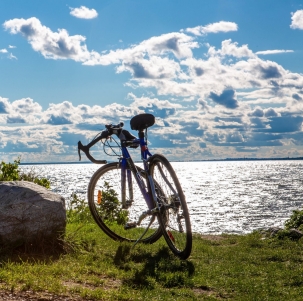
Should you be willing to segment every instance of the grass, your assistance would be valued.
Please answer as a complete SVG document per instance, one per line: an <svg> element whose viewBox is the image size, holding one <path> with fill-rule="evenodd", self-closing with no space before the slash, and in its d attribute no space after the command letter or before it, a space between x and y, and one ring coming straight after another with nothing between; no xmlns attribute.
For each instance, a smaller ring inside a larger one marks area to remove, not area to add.
<svg viewBox="0 0 303 301"><path fill-rule="evenodd" d="M8 253L2 250L0 260L0 291L5 294L28 295L34 300L49 300L46 296L55 296L55 300L70 298L69 300L229 300L302 300L303 284L303 243L302 239L296 240L272 238L264 239L257 233L239 236L232 235L210 236L194 235L192 256L187 260L182 261L173 256L163 239L152 245L139 244L134 249L130 244L116 242L107 237L92 221L68 223L62 249L41 251L18 249Z"/></svg>
<svg viewBox="0 0 303 301"><path fill-rule="evenodd" d="M286 228L278 236L263 238L259 232L246 235L230 235L210 236L194 235L192 255L187 261L181 261L172 255L163 238L152 245L137 244L133 249L131 244L115 242L105 235L93 221L86 203L73 194L67 213L68 222L66 232L59 245L23 246L13 250L0 247L0 300L67 300L71 301L86 300L240 300L248 301L267 300L303 300L303 239L291 240L290 230L294 227L300 230L303 226L303 211L295 211L286 224ZM18 180L22 179L36 181L40 185L47 187L49 183L47 179L39 179L35 174L21 175L18 169L19 159L10 164L0 163L0 180Z"/></svg>

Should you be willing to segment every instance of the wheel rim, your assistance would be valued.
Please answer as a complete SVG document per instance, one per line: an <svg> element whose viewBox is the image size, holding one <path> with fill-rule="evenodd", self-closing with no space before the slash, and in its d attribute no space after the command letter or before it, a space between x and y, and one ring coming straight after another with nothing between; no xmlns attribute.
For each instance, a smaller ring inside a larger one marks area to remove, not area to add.
<svg viewBox="0 0 303 301"><path fill-rule="evenodd" d="M155 182L157 197L161 205L161 216L163 223L165 226L165 232L164 234L168 243L173 251L177 254L185 253L188 246L188 236L191 232L189 219L185 218L188 214L186 204L184 198L183 193L171 172L166 166L156 159L156 163L152 164L151 171L153 178ZM167 181L164 180L163 175L164 174L167 180ZM157 189L158 185L162 189Z"/></svg>

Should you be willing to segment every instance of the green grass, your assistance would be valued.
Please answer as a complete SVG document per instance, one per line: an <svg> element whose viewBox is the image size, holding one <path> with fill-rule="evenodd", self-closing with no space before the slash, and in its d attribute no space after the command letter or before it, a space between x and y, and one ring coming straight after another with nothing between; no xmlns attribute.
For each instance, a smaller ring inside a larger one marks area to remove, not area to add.
<svg viewBox="0 0 303 301"><path fill-rule="evenodd" d="M194 236L192 255L188 260L182 261L172 255L163 238L153 245L138 244L134 247L130 244L116 242L107 237L95 224L85 201L72 194L67 214L68 222L66 232L59 245L38 245L26 245L13 250L0 246L0 298L12 295L15 300L145 300L258 300L303 300L303 238L291 241L290 228L303 228L303 211L295 211L286 224L286 228L273 238L263 238L259 232L246 235ZM0 180L32 180L45 187L49 186L49 180L38 178L34 172L24 175L18 170L19 158L12 163L0 163Z"/></svg>
<svg viewBox="0 0 303 301"><path fill-rule="evenodd" d="M181 261L171 254L163 238L153 245L140 244L132 248L131 244L115 242L109 238L92 222L78 223L80 222L68 223L62 250L52 249L36 250L32 248L26 252L22 249L8 252L2 250L0 260L0 292L22 294L22 292L38 297L46 293L57 296L66 296L90 300L246 300L302 300L303 296L303 243L302 239L295 241L287 239L280 240L276 238L262 239L261 235L256 233L241 236L229 235L194 237L192 256L186 261Z"/></svg>

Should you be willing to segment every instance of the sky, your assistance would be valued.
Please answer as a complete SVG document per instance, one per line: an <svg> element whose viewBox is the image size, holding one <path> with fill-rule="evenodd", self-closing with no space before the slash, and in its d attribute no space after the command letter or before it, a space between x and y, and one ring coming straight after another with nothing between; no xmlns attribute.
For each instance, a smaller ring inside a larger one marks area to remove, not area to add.
<svg viewBox="0 0 303 301"><path fill-rule="evenodd" d="M234 158L262 158L303 157L303 2L298 0L269 0L263 1L247 0L86 0L0 0L0 159L8 162L20 157L22 162L74 162L78 160L77 143L80 139L85 145L104 129L104 124L124 122L126 129L130 130L129 120L135 115L146 112L155 115L157 123L148 130L149 149L153 153L162 153L172 160L200 160ZM101 144L94 147L94 155L101 159L110 159L104 154Z"/></svg>

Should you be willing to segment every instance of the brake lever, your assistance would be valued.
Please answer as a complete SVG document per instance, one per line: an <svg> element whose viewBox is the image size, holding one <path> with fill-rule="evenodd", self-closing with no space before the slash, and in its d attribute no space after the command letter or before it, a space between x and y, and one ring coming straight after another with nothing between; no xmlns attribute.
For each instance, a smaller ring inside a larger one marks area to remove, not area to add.
<svg viewBox="0 0 303 301"><path fill-rule="evenodd" d="M82 145L81 141L78 141L78 149L79 161L81 161L81 151L84 151L85 152L83 144Z"/></svg>
<svg viewBox="0 0 303 301"><path fill-rule="evenodd" d="M78 149L79 161L81 161L81 155L79 147Z"/></svg>
<svg viewBox="0 0 303 301"><path fill-rule="evenodd" d="M105 160L97 160L92 157L89 152L89 148L97 142L98 140L95 139L95 141L93 141L89 144L84 146L81 142L82 141L78 141L78 149L79 161L81 161L81 155L80 150L82 150L90 161L97 164L105 164L108 162Z"/></svg>

